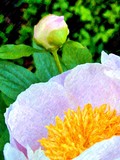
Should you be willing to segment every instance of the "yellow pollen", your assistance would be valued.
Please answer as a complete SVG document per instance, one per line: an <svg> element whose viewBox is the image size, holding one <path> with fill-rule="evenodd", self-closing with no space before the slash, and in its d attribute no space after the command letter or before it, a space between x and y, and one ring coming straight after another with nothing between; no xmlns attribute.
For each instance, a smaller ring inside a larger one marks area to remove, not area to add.
<svg viewBox="0 0 120 160"><path fill-rule="evenodd" d="M105 104L97 108L92 108L92 104L88 104L84 106L84 109L81 109L79 106L76 111L69 109L68 110L65 114L64 120L63 121L57 116L55 120L56 120L56 124L47 126L48 132L48 136L47 138L43 138L39 141L44 148L46 156L47 156L52 160L70 160L78 156L79 155L88 148L97 142L99 142L105 139L107 139L113 136L114 135L120 135L120 116L116 114L116 110L111 111L109 106Z"/></svg>

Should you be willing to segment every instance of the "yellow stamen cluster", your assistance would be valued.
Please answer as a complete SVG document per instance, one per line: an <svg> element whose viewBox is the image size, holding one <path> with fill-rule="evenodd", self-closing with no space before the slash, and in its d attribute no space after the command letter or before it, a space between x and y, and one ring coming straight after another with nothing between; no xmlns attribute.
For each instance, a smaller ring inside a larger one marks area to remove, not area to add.
<svg viewBox="0 0 120 160"><path fill-rule="evenodd" d="M39 141L43 147L44 147L46 156L47 156L52 160L70 160L76 157L82 153L85 150L97 142L99 142L105 139L107 139L113 136L114 135L120 135L120 116L116 114L115 110L111 111L109 106L107 105L103 105L98 108L97 107L93 109L91 104L88 104L84 106L84 110L79 107L78 106L77 111L74 111L70 109L65 113L65 116L63 122L57 115L56 120L56 124L54 125L47 126L48 132L48 138L43 138Z"/></svg>

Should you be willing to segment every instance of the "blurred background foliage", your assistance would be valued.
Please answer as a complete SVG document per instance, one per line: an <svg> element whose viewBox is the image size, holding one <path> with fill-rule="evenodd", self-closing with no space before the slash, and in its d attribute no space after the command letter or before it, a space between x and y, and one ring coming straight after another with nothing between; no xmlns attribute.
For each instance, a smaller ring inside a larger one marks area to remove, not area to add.
<svg viewBox="0 0 120 160"><path fill-rule="evenodd" d="M33 28L36 23L45 15L49 13L60 15L64 15L66 21L69 27L70 31L69 38L75 40L88 47L91 52L93 56L94 61L99 60L100 55L102 48L109 53L112 52L118 55L120 54L120 46L119 48L120 40L120 1L116 0L110 0L106 1L102 0L94 1L96 0L86 0L88 1L78 0L71 1L63 0L19 0L21 1L13 0L1 0L0 11L0 45L7 44L21 44L23 43L28 45L32 45Z"/></svg>

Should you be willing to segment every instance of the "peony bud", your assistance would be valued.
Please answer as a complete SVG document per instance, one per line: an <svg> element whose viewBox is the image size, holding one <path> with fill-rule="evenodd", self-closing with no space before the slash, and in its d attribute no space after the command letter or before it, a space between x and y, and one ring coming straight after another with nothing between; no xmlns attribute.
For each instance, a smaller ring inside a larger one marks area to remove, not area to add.
<svg viewBox="0 0 120 160"><path fill-rule="evenodd" d="M67 25L65 21L64 20L64 16L58 16L50 14L46 16L39 21L37 25L35 25L34 30L34 39L37 44L42 46L48 50L52 51L56 50L62 46L65 42L68 34L69 34L69 30Z"/></svg>

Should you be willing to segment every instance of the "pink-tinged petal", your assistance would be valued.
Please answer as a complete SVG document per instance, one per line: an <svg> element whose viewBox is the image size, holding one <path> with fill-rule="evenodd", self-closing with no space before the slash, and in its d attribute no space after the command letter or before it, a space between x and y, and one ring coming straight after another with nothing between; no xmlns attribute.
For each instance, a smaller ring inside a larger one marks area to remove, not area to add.
<svg viewBox="0 0 120 160"><path fill-rule="evenodd" d="M9 113L10 113L13 108L12 105L8 108L7 109L5 115L5 122L9 131L10 137L10 141L13 146L17 148L21 151L26 155L26 148L21 145L21 144L17 142L17 139L16 141L12 135L11 129L10 128L8 124Z"/></svg>
<svg viewBox="0 0 120 160"><path fill-rule="evenodd" d="M110 68L115 69L120 69L120 57L114 54L112 54L112 53L108 55L109 54L106 54L103 50L102 52L101 58L101 62L104 66L105 65Z"/></svg>
<svg viewBox="0 0 120 160"><path fill-rule="evenodd" d="M70 96L70 99L74 101L74 103L75 101L77 106L83 106L88 103L90 103L94 106L99 106L103 104L110 104L111 108L116 108L119 113L120 111L120 81L116 80L115 78L111 78L105 74L106 71L110 71L109 67L106 67L101 64L93 63L95 64L88 64L80 65L73 69L70 73L66 78L64 84L65 89L66 89Z"/></svg>
<svg viewBox="0 0 120 160"><path fill-rule="evenodd" d="M33 150L37 149L39 146L38 140L47 135L47 130L45 126L50 124L50 123L54 124L55 118L58 114L62 119L64 115L64 111L65 111L69 108L73 108L74 104L69 100L66 92L62 86L54 82L50 82L46 83L40 83L32 85L31 86L31 87L24 92L21 93L18 97L15 103L14 102L8 110L7 109L6 118L7 124L12 138L13 136L15 140L24 147L28 144ZM12 111L11 109L12 106Z"/></svg>
<svg viewBox="0 0 120 160"><path fill-rule="evenodd" d="M5 160L27 160L27 159L24 154L12 146L11 144L7 143L6 143L4 147L4 150L3 151Z"/></svg>
<svg viewBox="0 0 120 160"><path fill-rule="evenodd" d="M25 147L24 147L19 143L18 143L16 139L15 140L13 136L12 138L12 133L11 133L9 128L10 140L11 144L16 148L23 152L25 156L26 154L27 156L27 151Z"/></svg>
<svg viewBox="0 0 120 160"><path fill-rule="evenodd" d="M73 159L74 160L119 160L120 158L120 136L115 136L107 140L104 140L100 142L95 144L91 147L85 151L79 156Z"/></svg>

